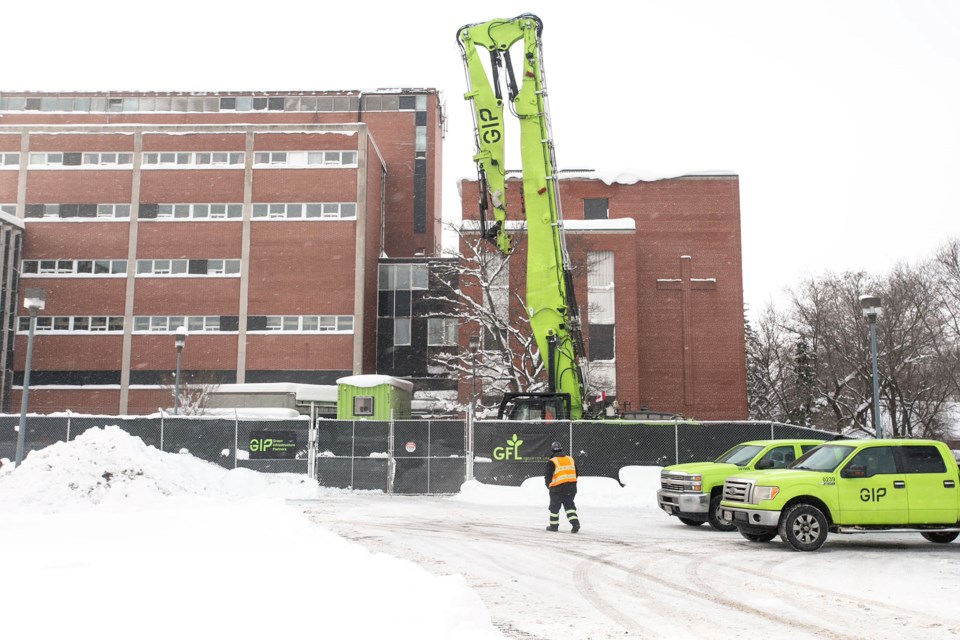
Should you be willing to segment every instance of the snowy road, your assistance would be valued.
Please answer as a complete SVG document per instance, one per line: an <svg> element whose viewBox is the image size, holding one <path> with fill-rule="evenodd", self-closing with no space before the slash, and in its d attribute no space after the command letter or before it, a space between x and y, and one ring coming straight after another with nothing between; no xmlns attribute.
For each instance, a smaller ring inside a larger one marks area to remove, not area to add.
<svg viewBox="0 0 960 640"><path fill-rule="evenodd" d="M960 544L934 545L913 534L832 535L820 553L800 553L788 550L778 539L766 544L749 543L737 534L687 527L650 507L590 506L588 500L577 500L584 528L574 536L564 522L559 533L545 532L546 507L473 504L442 497L421 497L360 493L300 503L313 520L373 551L411 560L437 575L462 574L488 607L493 621L507 638L551 640L562 637L597 640L611 638L754 638L785 634L792 638L953 638L960 634ZM404 595L416 612L430 611L413 593Z"/></svg>

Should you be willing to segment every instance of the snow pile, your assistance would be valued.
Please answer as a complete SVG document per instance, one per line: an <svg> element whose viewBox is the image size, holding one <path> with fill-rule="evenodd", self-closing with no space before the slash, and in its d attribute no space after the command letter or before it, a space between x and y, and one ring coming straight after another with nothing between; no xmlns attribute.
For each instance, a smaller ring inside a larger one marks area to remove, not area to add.
<svg viewBox="0 0 960 640"><path fill-rule="evenodd" d="M0 472L0 506L30 508L53 511L100 504L115 504L120 501L148 502L171 496L197 496L230 498L251 497L310 498L318 495L316 482L296 474L262 474L246 469L229 470L189 455L162 452L116 426L91 428L70 442L60 442L29 454L18 469L6 464Z"/></svg>
<svg viewBox="0 0 960 640"><path fill-rule="evenodd" d="M237 639L315 635L332 638L389 638L407 640L502 640L481 600L460 575L437 577L411 562L372 552L323 528L326 518L336 518L336 502L355 498L350 492L323 488L330 509L313 519L278 498L318 496L316 482L294 474L265 474L243 469L227 470L189 455L163 453L116 427L92 428L74 440L32 452L17 470L6 464L0 471L0 548L17 552L6 554L0 596L5 611L17 613L5 618L4 637L53 638L69 636L163 640L181 636Z"/></svg>

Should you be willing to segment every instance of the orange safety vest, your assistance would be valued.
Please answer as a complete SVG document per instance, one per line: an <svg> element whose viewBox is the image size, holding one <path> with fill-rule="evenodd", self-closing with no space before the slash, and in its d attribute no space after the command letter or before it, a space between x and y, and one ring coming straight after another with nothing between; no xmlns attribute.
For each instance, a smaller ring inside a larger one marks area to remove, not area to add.
<svg viewBox="0 0 960 640"><path fill-rule="evenodd" d="M548 486L553 487L565 483L576 482L577 478L574 460L571 456L561 456L552 458L551 459L555 467L551 483Z"/></svg>

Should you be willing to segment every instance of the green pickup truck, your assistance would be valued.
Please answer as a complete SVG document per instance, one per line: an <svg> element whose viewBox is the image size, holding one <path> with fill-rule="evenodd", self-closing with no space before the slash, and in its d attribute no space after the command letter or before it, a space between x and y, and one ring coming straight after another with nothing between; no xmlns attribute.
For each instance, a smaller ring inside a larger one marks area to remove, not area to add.
<svg viewBox="0 0 960 640"><path fill-rule="evenodd" d="M667 514L675 516L683 523L690 526L698 526L706 522L717 531L733 531L737 526L720 518L718 511L720 504L723 485L726 478L740 471L783 468L806 452L821 444L822 440L773 439L750 441L736 445L712 462L685 463L666 467L661 471L661 488L657 493L658 504Z"/></svg>
<svg viewBox="0 0 960 640"><path fill-rule="evenodd" d="M755 542L767 542L779 534L782 540L796 550L811 551L823 546L829 532L842 533L860 533L878 531L917 531L930 542L948 543L960 536L960 470L949 447L937 440L845 440L826 443L809 452L785 469L733 474L725 481L720 516L733 522L744 537Z"/></svg>

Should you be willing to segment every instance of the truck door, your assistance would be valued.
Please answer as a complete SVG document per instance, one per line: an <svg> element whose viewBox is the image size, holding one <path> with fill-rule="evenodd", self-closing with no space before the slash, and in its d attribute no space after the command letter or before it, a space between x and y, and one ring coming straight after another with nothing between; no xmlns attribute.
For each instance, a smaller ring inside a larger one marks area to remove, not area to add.
<svg viewBox="0 0 960 640"><path fill-rule="evenodd" d="M893 446L876 446L865 448L854 455L841 470L837 480L841 514L839 524L880 525L900 525L908 523L908 497L903 474L899 472Z"/></svg>
<svg viewBox="0 0 960 640"><path fill-rule="evenodd" d="M952 524L958 522L958 489L956 485L956 467L949 470L939 449L935 446L918 444L899 447L909 503L909 524Z"/></svg>

